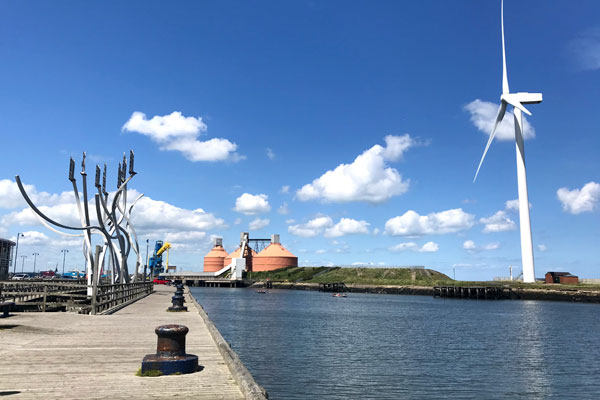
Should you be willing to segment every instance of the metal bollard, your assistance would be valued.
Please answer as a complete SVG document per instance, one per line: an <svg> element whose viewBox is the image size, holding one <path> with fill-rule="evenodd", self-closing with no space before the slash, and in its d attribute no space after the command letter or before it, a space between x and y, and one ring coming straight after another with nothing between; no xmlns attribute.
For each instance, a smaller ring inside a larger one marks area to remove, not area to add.
<svg viewBox="0 0 600 400"><path fill-rule="evenodd" d="M186 326L173 324L159 326L154 330L158 337L156 354L149 354L144 357L141 372L143 376L151 371L159 371L161 375L186 374L196 372L198 368L198 358L196 355L186 354L185 345L185 337L189 330Z"/></svg>
<svg viewBox="0 0 600 400"><path fill-rule="evenodd" d="M178 284L177 287L175 294L172 298L172 306L171 306L166 310L169 311L174 312L187 311L187 307L182 304L186 301L185 300L183 294L183 284Z"/></svg>

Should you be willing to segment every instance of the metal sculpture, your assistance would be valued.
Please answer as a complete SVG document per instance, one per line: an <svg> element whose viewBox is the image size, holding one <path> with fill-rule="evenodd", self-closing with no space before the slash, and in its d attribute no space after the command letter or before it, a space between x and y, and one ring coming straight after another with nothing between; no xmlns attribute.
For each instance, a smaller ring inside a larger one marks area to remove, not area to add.
<svg viewBox="0 0 600 400"><path fill-rule="evenodd" d="M521 245L523 276L523 282L535 282L534 263L527 184L524 154L523 126L522 111L531 116L531 114L522 104L537 104L542 102L542 94L524 92L510 93L507 76L505 45L504 34L503 11L503 0L501 6L502 51L503 55L503 69L501 102L494 125L475 175L474 183L487 152L496 133L496 129L503 118L509 103L514 109L514 118L516 149L518 184L520 225Z"/></svg>
<svg viewBox="0 0 600 400"><path fill-rule="evenodd" d="M136 233L130 219L132 208L143 195L138 196L131 205L127 206L127 185L136 174L134 170L134 153L130 150L129 161L129 170L127 170L127 157L123 154L123 160L119 164L117 178L117 190L113 193L110 201L106 186L107 167L105 163L102 174L100 167L96 165L94 185L97 191L94 195L94 204L96 221L92 224L90 214L90 206L88 198L88 192L86 166L86 155L84 151L81 165L82 189L82 201L75 177L75 160L70 159L68 180L72 183L76 203L82 227L68 225L55 221L41 212L34 204L26 192L18 174L15 179L21 193L29 206L47 228L64 236L83 237L83 252L86 262L88 294L92 293L92 286L99 284L105 262L108 261L111 267L111 283L130 283L130 277L127 262L131 249L136 255L136 265L133 280L137 282L139 270L142 262ZM100 250L99 257L95 259L92 243L94 235L100 235L103 245ZM56 228L82 232L77 234L66 233Z"/></svg>

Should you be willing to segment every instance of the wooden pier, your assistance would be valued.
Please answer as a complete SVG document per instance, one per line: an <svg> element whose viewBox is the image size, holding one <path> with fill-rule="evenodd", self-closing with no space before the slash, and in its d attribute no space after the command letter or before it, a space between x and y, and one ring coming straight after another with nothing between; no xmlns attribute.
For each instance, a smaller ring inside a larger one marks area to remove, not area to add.
<svg viewBox="0 0 600 400"><path fill-rule="evenodd" d="M453 298L472 299L494 300L507 299L512 298L512 289L508 287L489 286L485 287L473 287L451 286L438 286L433 288L433 297Z"/></svg>
<svg viewBox="0 0 600 400"><path fill-rule="evenodd" d="M348 291L348 289L346 285L342 282L333 282L331 283L319 283L319 291L328 292L344 292Z"/></svg>
<svg viewBox="0 0 600 400"><path fill-rule="evenodd" d="M246 398L230 369L229 362L223 355L189 295L185 295L189 312L166 312L175 288L156 285L154 293L110 315L88 315L65 312L49 313L28 312L16 314L8 318L0 319L0 396L12 394L9 398L28 399L132 399L165 398L241 399ZM186 338L187 352L198 356L202 370L193 374L155 377L138 377L135 372L140 368L143 357L156 351L157 338L154 327L170 323L182 324L190 328Z"/></svg>

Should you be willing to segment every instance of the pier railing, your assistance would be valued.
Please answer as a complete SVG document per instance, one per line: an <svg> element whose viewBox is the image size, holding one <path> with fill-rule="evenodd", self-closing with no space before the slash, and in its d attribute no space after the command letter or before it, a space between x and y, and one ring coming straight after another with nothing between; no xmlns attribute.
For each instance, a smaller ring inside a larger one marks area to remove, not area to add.
<svg viewBox="0 0 600 400"><path fill-rule="evenodd" d="M147 295L153 292L153 282L140 282L125 284L99 285L95 288L91 287L92 295L88 296L88 286L84 283L58 282L11 282L0 282L0 301L9 301L14 302L17 309L31 311L51 311L64 310L95 314L104 312L129 303Z"/></svg>
<svg viewBox="0 0 600 400"><path fill-rule="evenodd" d="M135 282L137 283L99 285L94 289L98 292L92 294L91 299L91 308L90 313L95 314L102 313L130 303L136 300L152 293L153 289L153 282Z"/></svg>

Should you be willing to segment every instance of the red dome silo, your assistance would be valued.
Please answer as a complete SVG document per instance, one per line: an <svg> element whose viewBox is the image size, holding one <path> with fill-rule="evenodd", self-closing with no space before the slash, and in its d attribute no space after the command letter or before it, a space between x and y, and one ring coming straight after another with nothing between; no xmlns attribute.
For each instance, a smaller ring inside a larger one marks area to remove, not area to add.
<svg viewBox="0 0 600 400"><path fill-rule="evenodd" d="M246 259L246 270L248 271L252 271L253 259L258 254L253 250L248 247L246 248L251 250L251 253L249 257L246 250L244 256ZM223 261L223 267L228 265L231 264L233 258L237 258L241 257L240 252L241 254L241 247L238 247L238 248L226 257Z"/></svg>
<svg viewBox="0 0 600 400"><path fill-rule="evenodd" d="M253 266L253 271L269 271L286 267L298 267L298 257L295 256L281 245L278 240L273 242L254 257Z"/></svg>
<svg viewBox="0 0 600 400"><path fill-rule="evenodd" d="M229 256L226 251L222 245L222 239L216 238L214 246L208 254L204 258L204 272L215 272L221 270L223 267L225 258Z"/></svg>

